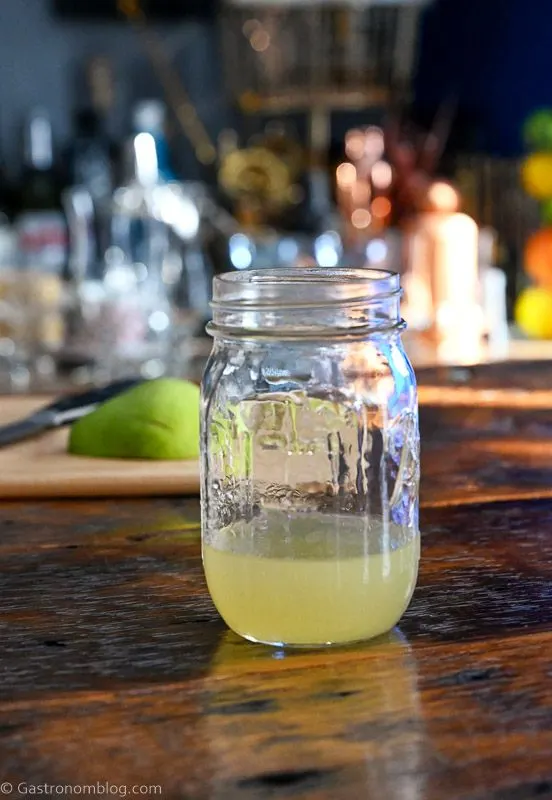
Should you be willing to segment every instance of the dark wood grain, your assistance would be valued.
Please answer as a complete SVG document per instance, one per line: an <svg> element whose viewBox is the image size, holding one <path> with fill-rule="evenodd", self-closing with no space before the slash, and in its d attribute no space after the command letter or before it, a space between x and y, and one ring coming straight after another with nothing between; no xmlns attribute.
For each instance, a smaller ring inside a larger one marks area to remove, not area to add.
<svg viewBox="0 0 552 800"><path fill-rule="evenodd" d="M6 634L3 655L9 667L0 687L1 698L51 689L121 687L153 680L182 679L209 668L224 627L209 600L201 569L199 528L189 521L196 508L185 514L186 505L173 511L171 502L159 502L145 511L140 528L114 525L107 508L102 531L90 518L75 547L75 529L36 527L31 544L7 543L1 547L4 608L0 628ZM448 509L429 509L422 515L422 566L415 598L401 625L403 633L419 642L460 642L505 635L522 628L527 632L547 631L551 613L552 585L552 501ZM189 530L178 529L179 519L188 521ZM23 518L33 519L34 511L22 513ZM73 515L80 504L72 504Z"/></svg>
<svg viewBox="0 0 552 800"><path fill-rule="evenodd" d="M12 797L27 796L17 785L108 783L112 786L160 786L163 797L190 800L364 800L456 800L521 800L552 797L552 411L465 408L423 409L422 561L418 587L409 610L394 633L363 646L315 652L285 652L244 643L225 629L208 597L201 568L198 500L80 501L0 504L0 780L13 783Z"/></svg>
<svg viewBox="0 0 552 800"><path fill-rule="evenodd" d="M552 497L552 411L537 411L530 409L479 408L469 409L453 406L442 408L423 406L420 410L422 441L422 464L423 480L420 499L424 505L444 505L489 502L498 500Z"/></svg>
<svg viewBox="0 0 552 800"><path fill-rule="evenodd" d="M537 360L537 361L500 362L492 364L482 364L469 367L432 367L417 369L418 380L421 385L442 386L442 387L465 386L480 390L493 389L515 390L522 389L528 392L552 389L552 361Z"/></svg>
<svg viewBox="0 0 552 800"><path fill-rule="evenodd" d="M552 658L552 501L538 501L426 509L422 514L423 554L419 585L412 604L395 634L365 646L318 653L284 653L242 643L225 629L208 598L200 565L196 502L66 503L0 507L0 527L3 592L0 727L2 776L10 782L160 784L168 797L202 798L539 797L552 795Z"/></svg>

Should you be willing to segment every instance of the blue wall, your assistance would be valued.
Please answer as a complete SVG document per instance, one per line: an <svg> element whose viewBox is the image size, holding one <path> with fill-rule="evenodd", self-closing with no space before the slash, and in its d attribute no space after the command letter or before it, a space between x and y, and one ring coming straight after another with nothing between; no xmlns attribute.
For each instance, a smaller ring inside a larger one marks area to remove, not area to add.
<svg viewBox="0 0 552 800"><path fill-rule="evenodd" d="M455 95L459 102L460 119L473 127L474 138L482 149L497 155L517 155L522 149L520 131L524 120L533 109L545 106L552 107L552 0L437 0L427 12L422 39L421 59L416 84L417 106L427 112L433 111L441 99Z"/></svg>

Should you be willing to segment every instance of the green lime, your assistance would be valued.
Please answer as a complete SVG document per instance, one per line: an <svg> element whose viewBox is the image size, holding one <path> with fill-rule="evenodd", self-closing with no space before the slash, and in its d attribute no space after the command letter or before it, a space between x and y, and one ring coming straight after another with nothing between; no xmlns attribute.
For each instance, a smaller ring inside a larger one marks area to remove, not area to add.
<svg viewBox="0 0 552 800"><path fill-rule="evenodd" d="M523 128L523 137L526 144L529 148L539 150L548 150L552 149L552 110L546 109L540 109L530 115L525 122Z"/></svg>
<svg viewBox="0 0 552 800"><path fill-rule="evenodd" d="M199 457L199 387L187 381L169 378L163 378L141 384L104 403L93 412L77 421L72 427L69 442L69 453L96 457L168 460L193 459Z"/></svg>
<svg viewBox="0 0 552 800"><path fill-rule="evenodd" d="M547 225L552 225L552 199L547 199L549 200L544 200L541 204L541 214L543 223Z"/></svg>

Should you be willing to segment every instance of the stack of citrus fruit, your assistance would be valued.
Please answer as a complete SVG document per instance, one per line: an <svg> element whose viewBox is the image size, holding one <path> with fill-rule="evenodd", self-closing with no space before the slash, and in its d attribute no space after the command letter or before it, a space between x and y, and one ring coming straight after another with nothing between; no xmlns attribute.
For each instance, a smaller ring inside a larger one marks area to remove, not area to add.
<svg viewBox="0 0 552 800"><path fill-rule="evenodd" d="M522 169L522 182L527 193L541 203L544 226L530 237L526 243L524 268L533 285L522 291L517 300L515 311L515 319L521 330L529 337L536 338L552 339L552 110L541 110L530 116L525 124L524 133L526 144L532 151L525 160Z"/></svg>

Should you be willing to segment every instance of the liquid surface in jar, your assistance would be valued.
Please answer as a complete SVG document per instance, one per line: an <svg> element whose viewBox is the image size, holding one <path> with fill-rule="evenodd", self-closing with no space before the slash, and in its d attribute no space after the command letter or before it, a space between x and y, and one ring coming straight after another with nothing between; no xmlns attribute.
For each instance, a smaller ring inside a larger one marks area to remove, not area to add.
<svg viewBox="0 0 552 800"><path fill-rule="evenodd" d="M419 557L419 534L373 518L368 522L363 516L335 516L313 512L293 514L269 510L262 518L234 523L210 536L202 549L208 587L217 609L229 627L244 637L265 643L309 646L369 639L390 630L399 620L409 603L416 583Z"/></svg>

